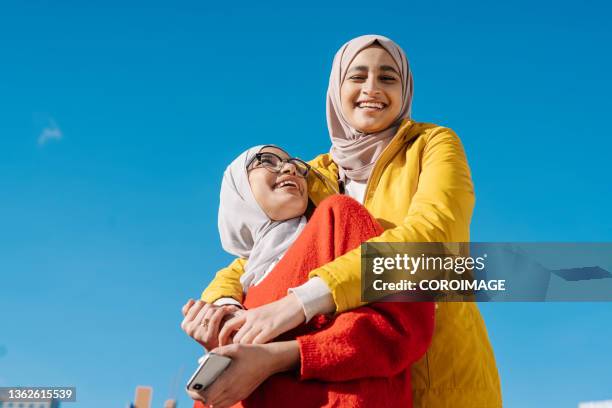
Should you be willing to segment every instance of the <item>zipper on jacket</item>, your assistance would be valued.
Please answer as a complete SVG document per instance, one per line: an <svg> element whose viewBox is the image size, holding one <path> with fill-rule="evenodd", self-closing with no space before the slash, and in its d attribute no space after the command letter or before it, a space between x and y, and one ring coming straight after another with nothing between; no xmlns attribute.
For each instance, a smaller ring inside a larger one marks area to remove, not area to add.
<svg viewBox="0 0 612 408"><path fill-rule="evenodd" d="M378 174L378 170L385 167L388 163L387 157L389 154L395 155L404 141L409 129L416 123L411 120L410 119L411 125L406 127L403 131L405 124L400 125L398 131L392 140L383 151L376 162L369 178L366 184L363 203L364 207L368 208L367 203L370 197L370 190L372 189L373 181L376 177L376 185L378 184L381 175Z"/></svg>

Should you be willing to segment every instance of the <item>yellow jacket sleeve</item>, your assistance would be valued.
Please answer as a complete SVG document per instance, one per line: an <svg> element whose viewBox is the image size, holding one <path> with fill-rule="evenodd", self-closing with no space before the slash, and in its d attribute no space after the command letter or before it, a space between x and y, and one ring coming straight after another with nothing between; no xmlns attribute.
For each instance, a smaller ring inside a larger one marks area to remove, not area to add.
<svg viewBox="0 0 612 408"><path fill-rule="evenodd" d="M229 266L218 271L215 277L201 295L201 300L211 303L222 297L231 297L241 303L243 300L243 289L239 278L243 275L246 259L236 258Z"/></svg>
<svg viewBox="0 0 612 408"><path fill-rule="evenodd" d="M393 228L388 229L379 236L367 242L465 242L469 240L469 226L475 201L470 172L460 140L453 131L447 128L437 128L433 133L424 136L425 142L420 153L420 170L417 189L412 199L408 195L407 189L400 185L395 185L388 191L374 191L373 198L380 198L370 205L366 196L366 206L374 216L386 218L384 212L384 203L392 200L411 200L404 219ZM310 272L309 277L318 276L326 282L332 293L338 313L361 306L361 268L360 247L321 267ZM389 166L400 166L407 171L419 171L419 164L400 159L391 160ZM371 182L378 176L373 173Z"/></svg>

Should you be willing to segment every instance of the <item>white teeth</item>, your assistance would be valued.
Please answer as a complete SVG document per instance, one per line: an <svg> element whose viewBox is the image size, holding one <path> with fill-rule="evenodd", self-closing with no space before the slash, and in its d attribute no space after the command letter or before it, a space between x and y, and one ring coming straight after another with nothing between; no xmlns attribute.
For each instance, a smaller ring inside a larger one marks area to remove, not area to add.
<svg viewBox="0 0 612 408"><path fill-rule="evenodd" d="M362 102L358 103L358 105L359 108L369 108L382 109L384 108L384 104L383 103L373 102Z"/></svg>
<svg viewBox="0 0 612 408"><path fill-rule="evenodd" d="M285 186L290 186L298 188L297 187L296 183L290 181L282 181L276 185L276 188L281 188Z"/></svg>

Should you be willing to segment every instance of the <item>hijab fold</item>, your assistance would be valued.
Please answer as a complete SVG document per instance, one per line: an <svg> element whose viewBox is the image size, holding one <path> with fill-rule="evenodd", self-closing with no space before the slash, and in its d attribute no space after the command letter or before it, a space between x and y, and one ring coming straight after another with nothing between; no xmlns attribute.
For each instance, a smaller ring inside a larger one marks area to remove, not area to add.
<svg viewBox="0 0 612 408"><path fill-rule="evenodd" d="M405 53L396 43L386 37L378 35L364 35L351 40L342 46L335 55L330 76L326 106L328 127L332 143L332 147L330 153L334 162L339 166L339 176L341 180L367 181L377 159L396 133L402 121L410 117L413 88L413 80ZM367 134L359 131L351 126L347 121L342 112L340 90L349 66L359 52L376 43L384 48L391 56L397 65L402 83L402 104L400 112L389 127L379 132Z"/></svg>

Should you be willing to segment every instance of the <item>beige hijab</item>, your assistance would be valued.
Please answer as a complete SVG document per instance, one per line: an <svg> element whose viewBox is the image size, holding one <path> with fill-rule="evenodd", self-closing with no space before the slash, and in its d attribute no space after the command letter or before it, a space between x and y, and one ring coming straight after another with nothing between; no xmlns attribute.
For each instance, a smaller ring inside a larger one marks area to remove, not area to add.
<svg viewBox="0 0 612 408"><path fill-rule="evenodd" d="M342 46L335 55L330 76L326 105L328 127L332 143L331 154L333 160L339 167L341 180L367 181L377 159L396 133L403 119L410 118L411 105L413 90L413 80L405 53L395 42L383 36L377 35L364 35L351 40ZM349 125L342 113L340 94L340 89L345 77L348 67L359 52L376 43L384 48L391 56L399 68L402 82L402 107L397 117L388 128L379 132L368 134L360 132Z"/></svg>

